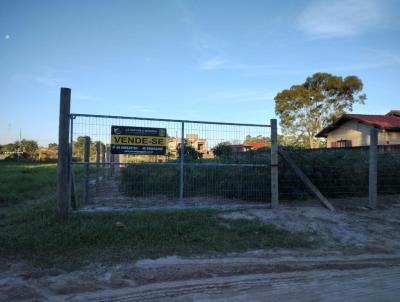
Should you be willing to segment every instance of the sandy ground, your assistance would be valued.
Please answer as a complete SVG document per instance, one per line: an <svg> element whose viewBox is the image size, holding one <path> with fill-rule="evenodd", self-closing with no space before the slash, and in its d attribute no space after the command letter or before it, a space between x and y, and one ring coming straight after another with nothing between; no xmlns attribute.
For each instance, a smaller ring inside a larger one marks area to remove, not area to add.
<svg viewBox="0 0 400 302"><path fill-rule="evenodd" d="M262 209L252 209L224 212L219 215L227 219L257 219L290 230L311 232L311 236L320 243L320 247L313 249L281 250L277 249L253 251L216 257L202 256L187 258L181 258L173 255L159 259L145 259L130 263L122 263L111 266L93 264L78 271L68 272L52 269L45 270L33 267L28 263L16 262L3 265L0 275L0 301L262 301L399 301L400 289L400 208L395 200L382 206L377 210L369 210L364 207L356 206L342 210L332 213L317 205L285 206L278 210Z"/></svg>

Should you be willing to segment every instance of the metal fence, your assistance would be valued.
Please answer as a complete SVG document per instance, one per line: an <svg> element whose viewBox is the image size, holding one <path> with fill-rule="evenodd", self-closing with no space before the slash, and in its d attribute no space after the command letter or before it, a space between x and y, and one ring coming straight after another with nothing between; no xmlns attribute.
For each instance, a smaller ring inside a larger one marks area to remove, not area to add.
<svg viewBox="0 0 400 302"><path fill-rule="evenodd" d="M371 187L370 178L371 161L376 163L376 184L375 188L377 197L376 206L384 206L400 202L400 153L395 146L378 146L376 155L371 160L370 147L312 149L304 149L287 147L282 149L304 173L319 190L325 196L338 208L372 207L370 192ZM279 196L281 201L295 202L301 200L310 200L316 198L304 184L285 160L281 160L279 164Z"/></svg>
<svg viewBox="0 0 400 302"><path fill-rule="evenodd" d="M293 201L316 198L327 208L334 210L327 198L335 200L342 199L344 204L353 204L358 197L361 204L372 208L383 205L387 199L389 203L398 202L400 191L400 158L396 148L381 148L377 146L377 128L371 128L369 148L359 148L316 151L292 149L278 149L276 120L272 119L269 125L210 122L81 114L70 114L70 89L62 87L60 97L60 112L57 181L58 216L62 219L67 218L70 204L72 208L101 209L129 209L204 207L252 207L265 206L270 203L272 208L278 208L279 199ZM162 155L114 155L110 152L111 126L149 127L166 129L167 151ZM222 143L229 144L229 153L223 148L215 149ZM284 159L278 162L278 154Z"/></svg>
<svg viewBox="0 0 400 302"><path fill-rule="evenodd" d="M70 114L70 131L71 185L73 204L88 209L133 209L191 207L253 207L266 206L271 200L271 174L270 163L271 156L270 125L231 123L145 118L81 114ZM119 126L165 128L167 132L167 150L165 155L113 155L110 150L111 138L111 126ZM220 152L214 150L221 145L226 147Z"/></svg>

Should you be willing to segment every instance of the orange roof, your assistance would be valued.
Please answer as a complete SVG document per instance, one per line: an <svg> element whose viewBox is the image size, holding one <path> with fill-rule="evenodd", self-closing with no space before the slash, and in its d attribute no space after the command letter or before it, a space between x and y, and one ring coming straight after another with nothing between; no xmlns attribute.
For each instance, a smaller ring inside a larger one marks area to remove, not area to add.
<svg viewBox="0 0 400 302"><path fill-rule="evenodd" d="M391 110L388 114L384 115L374 115L352 114L345 114L341 117L335 122L325 128L316 135L316 137L326 137L328 133L336 129L341 125L346 122L350 120L355 120L368 125L374 126L378 128L387 130L396 131L396 130L400 131L400 114L400 110Z"/></svg>
<svg viewBox="0 0 400 302"><path fill-rule="evenodd" d="M265 148L267 145L266 143L250 142L246 144L248 145L246 146L248 146L255 149Z"/></svg>

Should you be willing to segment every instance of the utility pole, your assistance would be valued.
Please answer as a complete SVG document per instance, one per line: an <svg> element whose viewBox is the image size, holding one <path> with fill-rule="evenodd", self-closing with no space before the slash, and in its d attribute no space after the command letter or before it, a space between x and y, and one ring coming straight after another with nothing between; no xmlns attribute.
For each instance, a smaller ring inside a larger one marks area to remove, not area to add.
<svg viewBox="0 0 400 302"><path fill-rule="evenodd" d="M22 149L22 130L20 127L19 136L19 145L17 153L18 162L20 158L20 154Z"/></svg>

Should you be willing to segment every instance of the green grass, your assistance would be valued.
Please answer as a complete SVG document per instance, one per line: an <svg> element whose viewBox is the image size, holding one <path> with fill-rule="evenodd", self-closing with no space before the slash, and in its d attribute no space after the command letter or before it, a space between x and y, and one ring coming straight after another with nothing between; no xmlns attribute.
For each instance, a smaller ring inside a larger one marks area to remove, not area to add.
<svg viewBox="0 0 400 302"><path fill-rule="evenodd" d="M144 258L177 255L221 254L273 247L290 248L306 247L311 245L304 233L291 233L257 221L237 220L229 220L221 218L218 211L204 210L193 210L150 212L102 213L73 214L67 222L61 223L54 218L54 185L55 165L15 164L1 164L0 172L1 179L6 181L7 192L1 192L1 199L7 201L0 209L0 256L28 260L40 266L54 266L69 269L76 269L93 261L109 263Z"/></svg>
<svg viewBox="0 0 400 302"><path fill-rule="evenodd" d="M30 163L4 162L0 161L0 207L11 203L15 203L28 200L41 199L55 193L56 187L56 164L40 164Z"/></svg>

